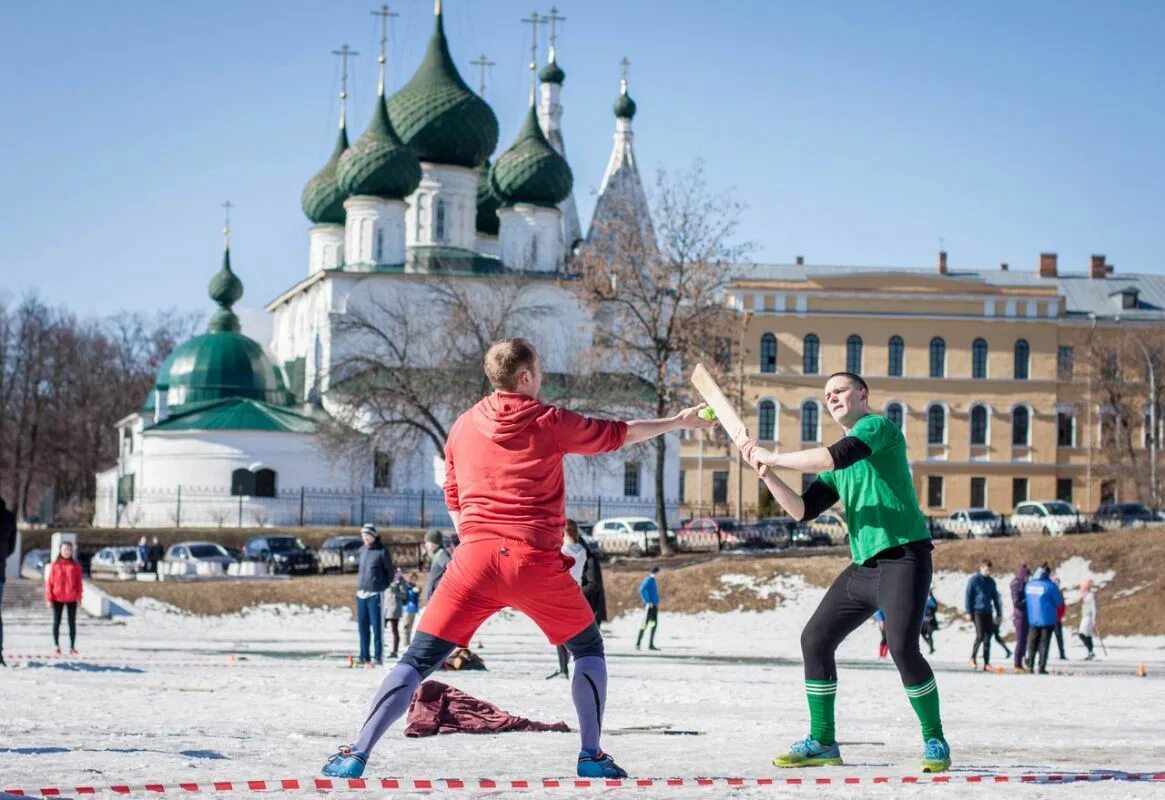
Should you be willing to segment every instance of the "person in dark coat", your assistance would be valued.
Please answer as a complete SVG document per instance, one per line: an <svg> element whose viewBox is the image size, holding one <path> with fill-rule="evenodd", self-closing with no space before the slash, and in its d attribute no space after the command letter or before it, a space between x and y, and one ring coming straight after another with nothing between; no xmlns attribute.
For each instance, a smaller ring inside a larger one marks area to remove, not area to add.
<svg viewBox="0 0 1165 800"><path fill-rule="evenodd" d="M408 601L411 587L408 580L400 568L396 568L394 577L386 597L386 623L391 629L393 640L390 658L397 658L400 644L400 621L404 613L404 608Z"/></svg>
<svg viewBox="0 0 1165 800"><path fill-rule="evenodd" d="M395 570L390 554L383 544L374 526L366 523L360 531L365 546L360 550L358 566L357 598L356 602L360 649L359 661L367 665L373 656L377 664L383 664L383 626L382 595L389 585ZM369 648L370 632L372 641L372 653Z"/></svg>
<svg viewBox="0 0 1165 800"><path fill-rule="evenodd" d="M444 546L443 536L438 529L430 529L425 535L425 545L431 559L429 578L424 594L425 603L430 601L439 584L452 557Z"/></svg>
<svg viewBox="0 0 1165 800"><path fill-rule="evenodd" d="M1014 667L1017 672L1022 672L1026 671L1024 659L1026 653L1029 628L1027 620L1025 586L1031 574L1028 564L1024 563L1018 566L1015 572L1015 576L1010 584L1011 597L1013 606L1013 620L1016 636L1015 647L1013 653Z"/></svg>
<svg viewBox="0 0 1165 800"><path fill-rule="evenodd" d="M973 621L976 634L970 661L972 669L978 669L977 658L981 644L983 649L983 671L990 671L990 645L1002 614L1001 599L994 579L991 575L992 564L991 560L984 560L979 568L979 572L971 577L967 584L964 610L968 620Z"/></svg>
<svg viewBox="0 0 1165 800"><path fill-rule="evenodd" d="M16 521L15 514L8 509L4 500L0 497L0 610L2 606L6 577L6 569L7 559L13 554L16 544ZM6 666L3 657L3 624L2 613L0 613L0 666Z"/></svg>
<svg viewBox="0 0 1165 800"><path fill-rule="evenodd" d="M583 593L594 614L597 622L601 624L608 621L608 617L601 565L601 552L596 545L587 543L584 538L579 540L587 547L588 554L581 585Z"/></svg>

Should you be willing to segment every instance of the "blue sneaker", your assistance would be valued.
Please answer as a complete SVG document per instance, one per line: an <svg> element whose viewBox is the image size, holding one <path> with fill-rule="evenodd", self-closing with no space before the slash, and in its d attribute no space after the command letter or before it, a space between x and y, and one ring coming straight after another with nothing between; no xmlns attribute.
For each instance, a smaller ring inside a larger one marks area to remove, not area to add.
<svg viewBox="0 0 1165 800"><path fill-rule="evenodd" d="M934 773L943 772L949 769L951 764L949 746L943 739L931 738L926 741L921 766L922 773Z"/></svg>
<svg viewBox="0 0 1165 800"><path fill-rule="evenodd" d="M579 777L592 778L623 779L628 777L628 773L617 765L612 757L602 752L593 755L584 751L579 754L577 773Z"/></svg>
<svg viewBox="0 0 1165 800"><path fill-rule="evenodd" d="M828 745L824 745L818 742L810 735L792 745L788 753L776 757L773 761L774 766L785 768L793 767L838 766L843 764L837 742Z"/></svg>
<svg viewBox="0 0 1165 800"><path fill-rule="evenodd" d="M353 749L349 746L342 746L337 753L330 757L322 770L322 774L329 777L350 778L358 778L362 777L367 761L367 754Z"/></svg>

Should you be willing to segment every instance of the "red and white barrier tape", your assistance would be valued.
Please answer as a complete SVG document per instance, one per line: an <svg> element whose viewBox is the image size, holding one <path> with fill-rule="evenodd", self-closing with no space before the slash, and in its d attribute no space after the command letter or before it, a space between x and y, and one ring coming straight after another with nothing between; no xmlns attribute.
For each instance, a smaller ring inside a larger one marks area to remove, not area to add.
<svg viewBox="0 0 1165 800"><path fill-rule="evenodd" d="M229 792L314 791L446 790L498 790L625 788L737 788L812 785L932 785L1041 784L1114 781L1129 782L1165 782L1165 773L1112 773L949 774L926 776L840 776L733 778L611 779L538 779L534 780L373 778L365 779L337 779L323 778L188 782L172 784L148 783L134 785L122 784L102 787L82 786L70 788L51 787L36 789L10 788L2 790L11 795L49 797L115 794L121 796Z"/></svg>

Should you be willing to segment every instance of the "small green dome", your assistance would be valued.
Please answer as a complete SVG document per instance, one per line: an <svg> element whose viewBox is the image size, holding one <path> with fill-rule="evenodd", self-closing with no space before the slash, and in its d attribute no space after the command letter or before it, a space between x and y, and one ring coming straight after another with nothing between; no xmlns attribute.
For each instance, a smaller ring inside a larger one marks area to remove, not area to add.
<svg viewBox="0 0 1165 800"><path fill-rule="evenodd" d="M498 138L498 122L490 106L467 86L454 65L444 33L442 15L438 11L434 31L421 65L408 83L389 99L388 106L392 122L401 137L415 152L422 161L475 168L485 161L496 147Z"/></svg>
<svg viewBox="0 0 1165 800"><path fill-rule="evenodd" d="M495 163L490 173L490 187L506 206L529 204L553 208L568 196L572 190L573 177L567 161L556 152L546 139L538 122L534 106L531 105L525 122L515 142Z"/></svg>
<svg viewBox="0 0 1165 800"><path fill-rule="evenodd" d="M392 126L382 95L378 95L372 118L367 129L357 142L345 151L339 159L336 171L339 187L345 196L366 195L401 200L413 193L421 181L421 168L415 153L400 140Z"/></svg>
<svg viewBox="0 0 1165 800"><path fill-rule="evenodd" d="M565 79L565 71L552 59L539 73L539 80L544 83L563 84Z"/></svg>
<svg viewBox="0 0 1165 800"><path fill-rule="evenodd" d="M346 128L341 127L334 151L326 164L305 186L301 199L301 207L310 221L315 224L344 224L345 218L343 203L346 196L339 185L336 173L338 163L341 156L349 147Z"/></svg>
<svg viewBox="0 0 1165 800"><path fill-rule="evenodd" d="M615 102L614 107L615 116L618 118L632 119L636 112L637 108L636 104L628 94L625 85L623 90Z"/></svg>
<svg viewBox="0 0 1165 800"><path fill-rule="evenodd" d="M498 235L500 221L496 213L502 201L492 190L489 179L491 164L488 158L477 170L476 215L476 232L488 235Z"/></svg>

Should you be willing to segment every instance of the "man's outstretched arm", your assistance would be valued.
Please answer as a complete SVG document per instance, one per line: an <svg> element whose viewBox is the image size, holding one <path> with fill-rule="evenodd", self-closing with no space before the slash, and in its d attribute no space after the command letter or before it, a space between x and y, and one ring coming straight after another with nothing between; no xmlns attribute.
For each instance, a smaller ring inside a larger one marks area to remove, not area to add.
<svg viewBox="0 0 1165 800"><path fill-rule="evenodd" d="M679 430L690 429L707 429L717 425L716 420L705 420L697 415L707 404L701 404L683 410L673 417L644 420L633 420L627 421L627 434L624 446L636 444L664 434Z"/></svg>

